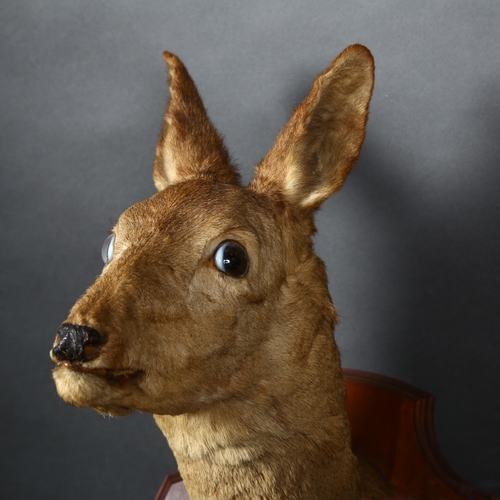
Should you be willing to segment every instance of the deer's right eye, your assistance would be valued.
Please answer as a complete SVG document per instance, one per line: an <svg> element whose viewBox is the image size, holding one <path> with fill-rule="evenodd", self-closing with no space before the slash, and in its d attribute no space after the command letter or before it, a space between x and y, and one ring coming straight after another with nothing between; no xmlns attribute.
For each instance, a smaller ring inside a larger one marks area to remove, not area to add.
<svg viewBox="0 0 500 500"><path fill-rule="evenodd" d="M101 255L105 265L106 264L111 260L114 248L115 234L110 234L105 240L102 247L101 254Z"/></svg>

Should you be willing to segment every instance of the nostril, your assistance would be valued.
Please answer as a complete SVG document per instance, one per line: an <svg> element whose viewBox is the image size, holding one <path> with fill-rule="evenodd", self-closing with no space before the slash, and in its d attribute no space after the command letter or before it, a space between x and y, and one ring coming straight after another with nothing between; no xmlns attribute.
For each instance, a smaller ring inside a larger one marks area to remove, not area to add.
<svg viewBox="0 0 500 500"><path fill-rule="evenodd" d="M98 331L90 327L78 325L66 324L62 324L58 331L59 340L57 344L52 350L53 356L59 361L64 361L77 362L85 360L85 346L98 345L101 341L101 336Z"/></svg>
<svg viewBox="0 0 500 500"><path fill-rule="evenodd" d="M61 342L54 347L52 349L52 355L59 361L63 361L67 359L65 349L64 351L64 347L61 346Z"/></svg>

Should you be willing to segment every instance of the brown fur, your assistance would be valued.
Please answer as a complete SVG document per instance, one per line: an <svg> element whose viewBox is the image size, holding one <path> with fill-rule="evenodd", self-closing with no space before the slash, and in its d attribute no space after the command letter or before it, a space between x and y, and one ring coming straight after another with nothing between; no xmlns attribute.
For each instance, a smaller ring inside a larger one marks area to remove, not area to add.
<svg viewBox="0 0 500 500"><path fill-rule="evenodd" d="M179 58L166 52L164 57L169 67L171 96L158 146L153 175L159 193L125 211L113 230L117 240L112 258L96 281L71 310L66 323L91 327L102 333L103 342L86 362L58 362L53 374L59 394L66 402L79 406L91 406L101 413L118 416L137 410L153 413L176 457L191 500L228 499L377 499L389 496L385 481L368 465L360 462L352 453L338 349L332 335L337 316L329 296L324 265L313 252L311 238L314 228L312 213L328 196L339 189L356 161L363 141L374 72L373 60L367 48L357 45L347 48L315 82L309 95L295 110L270 152L257 168L255 178L247 189L241 187L222 141L207 116L195 86ZM246 275L238 279L222 273L214 265L214 253L220 243L227 240L238 241L247 251L250 264Z"/></svg>

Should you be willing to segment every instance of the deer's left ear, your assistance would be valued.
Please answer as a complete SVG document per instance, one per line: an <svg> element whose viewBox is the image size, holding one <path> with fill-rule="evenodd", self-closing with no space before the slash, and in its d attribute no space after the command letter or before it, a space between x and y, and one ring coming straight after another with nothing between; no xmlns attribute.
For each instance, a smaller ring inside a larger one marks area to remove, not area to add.
<svg viewBox="0 0 500 500"><path fill-rule="evenodd" d="M306 211L318 208L321 203L334 192L340 189L347 175L356 162L364 139L369 103L373 89L374 77L374 61L368 49L360 45L353 45L344 50L332 63L328 69L317 77L308 96L294 111L286 126L282 129L274 145L262 162L256 168L255 177L248 188L263 193L278 193L291 203L297 205Z"/></svg>
<svg viewBox="0 0 500 500"><path fill-rule="evenodd" d="M210 121L195 85L182 62L173 54L164 51L163 57L168 65L170 88L170 99L164 119L162 130L156 150L153 179L158 190L162 190L172 184L192 179L207 179L225 183L239 183L239 176L230 162L229 155L218 133Z"/></svg>

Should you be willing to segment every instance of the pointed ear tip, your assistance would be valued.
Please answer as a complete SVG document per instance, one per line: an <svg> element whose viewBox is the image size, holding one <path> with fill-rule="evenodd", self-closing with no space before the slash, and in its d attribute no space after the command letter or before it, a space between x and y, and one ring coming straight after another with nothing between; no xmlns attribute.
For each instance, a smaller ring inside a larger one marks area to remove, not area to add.
<svg viewBox="0 0 500 500"><path fill-rule="evenodd" d="M169 65L178 61L178 58L174 54L167 51L164 51L162 55L165 62Z"/></svg>
<svg viewBox="0 0 500 500"><path fill-rule="evenodd" d="M344 50L342 54L346 56L355 56L365 60L370 66L374 66L374 59L372 54L370 50L366 46L359 44L354 44L349 46Z"/></svg>

